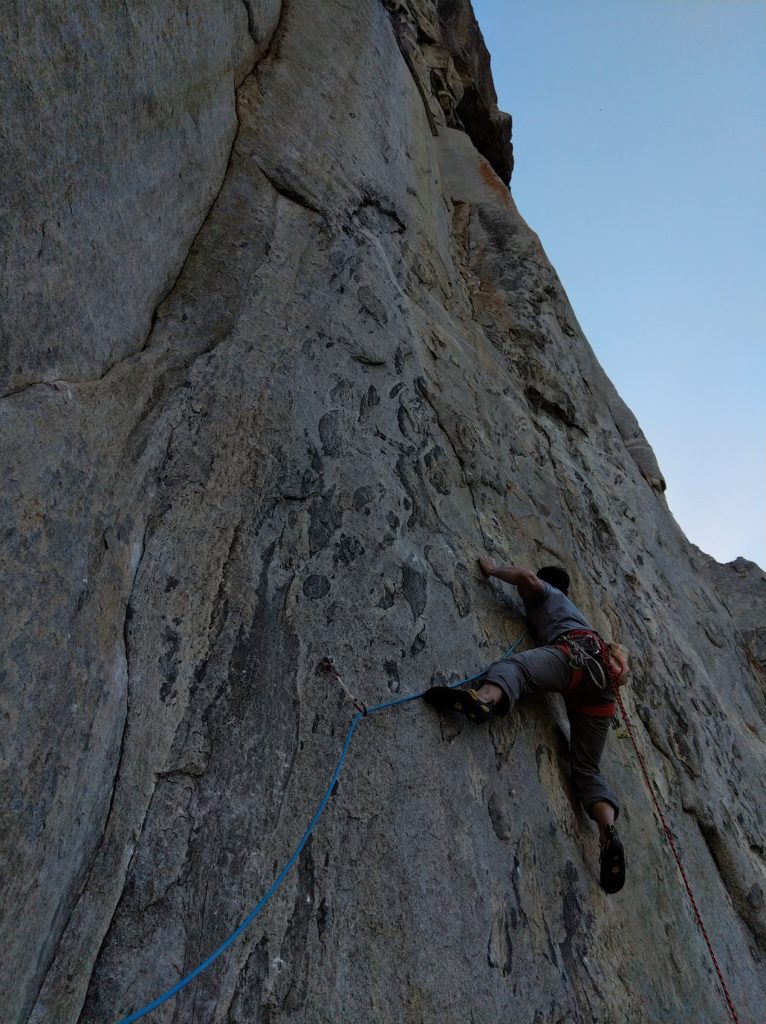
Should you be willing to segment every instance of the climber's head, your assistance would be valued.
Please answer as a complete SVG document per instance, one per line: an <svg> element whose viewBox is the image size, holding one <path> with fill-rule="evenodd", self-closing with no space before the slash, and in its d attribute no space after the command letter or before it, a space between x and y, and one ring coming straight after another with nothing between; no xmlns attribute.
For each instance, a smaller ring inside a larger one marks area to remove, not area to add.
<svg viewBox="0 0 766 1024"><path fill-rule="evenodd" d="M541 568L537 572L537 576L541 579L562 592L566 595L568 592L570 584L570 577L566 570L558 566L546 566Z"/></svg>

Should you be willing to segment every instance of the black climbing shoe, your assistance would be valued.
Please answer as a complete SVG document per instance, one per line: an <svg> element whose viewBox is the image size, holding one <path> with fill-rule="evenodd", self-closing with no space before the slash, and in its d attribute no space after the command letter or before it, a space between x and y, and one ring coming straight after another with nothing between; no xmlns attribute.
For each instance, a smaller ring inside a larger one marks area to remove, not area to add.
<svg viewBox="0 0 766 1024"><path fill-rule="evenodd" d="M485 723L493 714L493 703L481 700L473 689L456 689L444 686L429 688L423 695L424 700L439 711L450 711L464 714L473 721L477 723Z"/></svg>
<svg viewBox="0 0 766 1024"><path fill-rule="evenodd" d="M607 831L607 837L601 846L600 865L600 883L603 890L609 894L613 894L622 889L625 881L625 864L624 849L615 827L611 825Z"/></svg>

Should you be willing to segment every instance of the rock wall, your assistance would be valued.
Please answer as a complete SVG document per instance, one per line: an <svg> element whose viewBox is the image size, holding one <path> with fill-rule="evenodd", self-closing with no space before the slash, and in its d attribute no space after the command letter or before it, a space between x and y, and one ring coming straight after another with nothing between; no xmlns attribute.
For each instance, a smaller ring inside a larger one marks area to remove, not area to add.
<svg viewBox="0 0 766 1024"><path fill-rule="evenodd" d="M711 560L710 567L716 589L742 634L741 642L754 666L766 673L766 611L763 604L764 585L766 585L766 573L754 563L743 558L739 558L723 566Z"/></svg>
<svg viewBox="0 0 766 1024"><path fill-rule="evenodd" d="M506 116L497 111L485 49L467 2L300 0L217 3L195 13L186 5L129 3L106 13L80 2L6 13L4 181L3 390L3 591L1 988L10 1022L116 1021L174 983L219 944L263 893L303 832L335 765L352 708L319 664L332 653L349 684L368 704L474 672L522 632L514 601L478 577L474 560L483 551L531 565L560 559L572 568L575 598L600 629L629 647L635 669L628 707L742 1020L756 1022L766 993L762 768L766 738L764 676L735 623L740 601L766 608L764 575L750 574L746 590L685 540L665 505L662 475L639 426L599 367L537 238L518 214L506 185L512 166ZM439 719L418 701L362 723L328 812L278 895L225 956L149 1020L182 1022L603 1022L727 1021L708 956L621 728L611 736L605 767L622 796L630 881L620 895L606 898L596 883L596 832L571 797L561 707L528 702L486 731Z"/></svg>

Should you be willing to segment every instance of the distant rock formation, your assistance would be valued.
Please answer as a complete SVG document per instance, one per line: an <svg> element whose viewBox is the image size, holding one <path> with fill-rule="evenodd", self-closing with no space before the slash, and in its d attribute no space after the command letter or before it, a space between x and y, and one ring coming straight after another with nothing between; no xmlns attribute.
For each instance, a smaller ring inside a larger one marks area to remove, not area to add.
<svg viewBox="0 0 766 1024"><path fill-rule="evenodd" d="M589 348L555 272L510 197L510 119L498 110L486 49L467 0L246 0L241 4L98 5L73 0L0 14L7 59L1 65L3 180L2 386L3 662L0 677L0 843L3 1019L19 1024L100 1024L122 1018L189 972L237 926L287 860L327 784L353 708L320 664L331 653L359 698L369 703L468 675L498 656L523 629L514 601L479 578L475 558L485 552L531 565L560 560L571 568L574 597L602 631L629 648L635 676L625 698L742 1021L759 1020L766 994L764 576L754 565L715 566L684 538L663 500L664 480L648 443ZM620 829L628 849L628 886L612 898L598 888L596 831L571 796L560 708L522 701L515 714L482 730L441 719L417 701L362 723L330 808L281 890L230 951L151 1019L198 1024L589 1022L632 1024L728 1020L715 975L622 729L612 734L605 769L625 800Z"/></svg>
<svg viewBox="0 0 766 1024"><path fill-rule="evenodd" d="M766 673L766 572L754 563L741 557L722 566L711 559L709 563L716 589L742 635L744 648L750 659L758 667Z"/></svg>

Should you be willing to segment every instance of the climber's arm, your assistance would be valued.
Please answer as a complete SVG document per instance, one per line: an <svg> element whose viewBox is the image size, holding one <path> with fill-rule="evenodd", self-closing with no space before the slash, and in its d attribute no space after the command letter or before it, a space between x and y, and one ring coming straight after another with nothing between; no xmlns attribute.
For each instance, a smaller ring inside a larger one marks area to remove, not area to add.
<svg viewBox="0 0 766 1024"><path fill-rule="evenodd" d="M522 598L534 598L542 594L545 588L545 584L531 569L509 565L499 566L491 559L483 556L478 559L481 570L486 576L493 576L516 587Z"/></svg>

